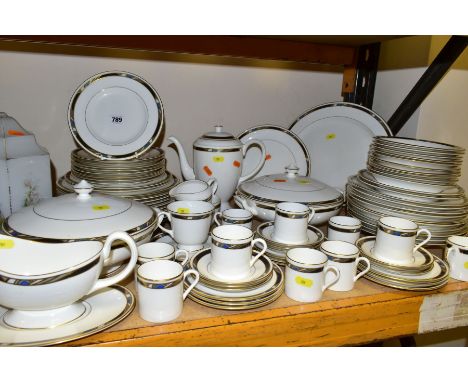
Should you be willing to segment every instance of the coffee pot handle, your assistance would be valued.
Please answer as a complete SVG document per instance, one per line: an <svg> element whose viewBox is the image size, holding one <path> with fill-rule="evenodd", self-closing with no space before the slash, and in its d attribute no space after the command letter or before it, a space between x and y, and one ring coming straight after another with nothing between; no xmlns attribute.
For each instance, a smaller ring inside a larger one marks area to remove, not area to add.
<svg viewBox="0 0 468 382"><path fill-rule="evenodd" d="M259 147L261 151L261 155L260 160L258 164L251 173L246 175L242 177L240 177L238 184L239 184L251 178L257 174L260 171L264 164L266 159L266 149L263 143L257 140L252 140L242 146L242 152L243 156L245 156L247 151L250 146L255 145L259 146Z"/></svg>

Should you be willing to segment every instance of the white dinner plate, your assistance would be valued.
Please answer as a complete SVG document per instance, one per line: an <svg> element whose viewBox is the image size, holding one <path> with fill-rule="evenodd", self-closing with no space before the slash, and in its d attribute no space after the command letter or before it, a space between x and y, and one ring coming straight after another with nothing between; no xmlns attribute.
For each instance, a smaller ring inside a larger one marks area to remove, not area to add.
<svg viewBox="0 0 468 382"><path fill-rule="evenodd" d="M238 138L244 145L253 140L261 141L265 145L266 153L266 157L263 167L255 177L259 177L265 175L284 173L287 166L294 163L299 169L299 175L310 176L310 155L305 145L297 135L290 131L279 126L271 125L263 125L254 127L240 134ZM242 177L252 172L259 162L261 153L260 149L256 146L253 146L248 149L243 162L242 169Z"/></svg>
<svg viewBox="0 0 468 382"><path fill-rule="evenodd" d="M69 127L74 138L80 146L94 156L105 159L125 159L138 156L149 150L162 130L163 120L163 107L160 98L150 84L140 77L126 72L106 72L95 75L87 80L76 90L71 99L68 111Z"/></svg>
<svg viewBox="0 0 468 382"><path fill-rule="evenodd" d="M334 187L344 190L348 177L355 174L360 170L366 168L368 150L374 136L392 136L391 130L383 119L371 110L357 104L342 102L333 102L318 106L302 115L291 125L290 130L298 135L304 143L310 153L311 169L311 177Z"/></svg>

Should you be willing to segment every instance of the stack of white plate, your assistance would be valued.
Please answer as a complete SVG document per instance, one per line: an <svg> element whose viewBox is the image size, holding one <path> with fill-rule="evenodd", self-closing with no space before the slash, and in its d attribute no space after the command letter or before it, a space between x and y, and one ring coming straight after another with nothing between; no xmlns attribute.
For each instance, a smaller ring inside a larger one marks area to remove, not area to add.
<svg viewBox="0 0 468 382"><path fill-rule="evenodd" d="M468 202L463 189L456 184L460 175L464 149L440 143L393 137L375 137L369 151L368 169L359 171L357 175L350 177L347 186L347 206L349 214L361 220L364 232L375 234L378 220L384 216L393 216L412 220L422 228L426 228L432 232L431 245L443 245L449 235L463 235L468 232Z"/></svg>
<svg viewBox="0 0 468 382"><path fill-rule="evenodd" d="M200 280L189 294L190 299L202 305L217 309L230 310L244 310L257 308L271 303L280 297L284 289L284 275L281 269L277 265L272 263L266 256L261 256L259 260L253 266L250 274L242 279L234 281L229 281L218 277L210 272L211 252L210 248L199 252L193 256L190 263L191 267L199 272L200 276ZM193 280L191 275L186 279L186 287Z"/></svg>
<svg viewBox="0 0 468 382"><path fill-rule="evenodd" d="M360 238L356 243L361 252L361 255L365 257L370 261L371 267L369 272L364 275L365 278L382 285L399 289L415 291L427 291L441 288L448 282L449 276L449 268L447 263L440 259L434 256L424 248L420 248L414 255L413 261L407 264L395 264L379 256L374 252L375 236ZM366 266L360 263L358 266L359 270L363 270Z"/></svg>
<svg viewBox="0 0 468 382"><path fill-rule="evenodd" d="M57 180L57 190L59 194L72 193L74 185L84 179L91 183L96 191L107 194L126 198L138 201L154 207L163 208L170 202L169 190L178 183L178 179L166 170L166 161L164 155L164 151L158 148L152 148L140 157L123 161L103 160L96 157L81 149L74 150L71 155L71 171Z"/></svg>

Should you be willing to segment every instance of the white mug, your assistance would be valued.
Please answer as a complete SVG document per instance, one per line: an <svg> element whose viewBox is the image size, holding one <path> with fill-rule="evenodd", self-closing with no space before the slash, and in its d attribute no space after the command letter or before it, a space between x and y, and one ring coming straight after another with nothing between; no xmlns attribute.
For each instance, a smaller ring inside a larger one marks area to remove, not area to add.
<svg viewBox="0 0 468 382"><path fill-rule="evenodd" d="M184 256L182 261L180 262L183 267L186 265L189 260L189 254L187 250L181 249L176 250L171 244L165 243L160 243L150 242L138 246L138 264L140 265L147 262L155 260L177 260L181 254Z"/></svg>
<svg viewBox="0 0 468 382"><path fill-rule="evenodd" d="M340 274L339 269L333 266L329 266L327 256L318 250L306 248L295 248L288 251L286 255L285 282L285 292L288 297L296 301L303 302L312 302L319 301L322 297L324 291L339 280ZM336 275L332 280L325 282L325 277L328 272L332 272Z"/></svg>
<svg viewBox="0 0 468 382"><path fill-rule="evenodd" d="M370 270L371 265L369 260L364 257L359 257L360 252L358 247L350 243L342 241L326 241L321 244L320 249L328 258L328 264L336 267L340 272L340 276L337 282L330 286L330 290L339 291L349 291L353 289L356 281ZM367 265L365 269L356 275L359 261ZM326 282L330 282L333 278L331 274L326 274Z"/></svg>
<svg viewBox="0 0 468 382"><path fill-rule="evenodd" d="M222 225L213 229L211 236L211 262L209 265L209 271L215 275L226 280L237 280L248 276L254 264L265 252L267 248L266 242L262 239L253 239L254 233L248 228L237 225ZM260 243L263 248L260 251L255 257L251 257L253 248L256 243Z"/></svg>
<svg viewBox="0 0 468 382"><path fill-rule="evenodd" d="M227 209L222 212L217 212L214 216L215 223L219 226L220 225L240 225L250 229L252 228L253 215L250 211L243 209Z"/></svg>
<svg viewBox="0 0 468 382"><path fill-rule="evenodd" d="M203 244L207 241L214 211L214 206L210 203L202 201L177 201L169 204L167 207L168 212L160 212L158 215L158 226L164 232L169 234L174 240L178 244L178 248L193 251L203 248ZM165 216L171 222L172 230L164 228L161 224Z"/></svg>
<svg viewBox="0 0 468 382"><path fill-rule="evenodd" d="M418 225L410 220L396 217L384 217L379 219L375 245L372 253L378 258L398 264L411 264L414 260L413 253L428 242L431 238L431 233L426 229L418 229ZM423 233L427 235L427 238L416 246L416 238Z"/></svg>
<svg viewBox="0 0 468 382"><path fill-rule="evenodd" d="M315 212L313 208L300 203L287 202L277 203L275 210L274 230L273 231L272 238L276 241L288 244L297 244L306 243L308 240L308 224L314 216Z"/></svg>
<svg viewBox="0 0 468 382"><path fill-rule="evenodd" d="M329 219L328 224L328 233L327 238L331 241L344 241L353 244L359 239L362 225L360 220L356 218L347 216L334 216Z"/></svg>
<svg viewBox="0 0 468 382"><path fill-rule="evenodd" d="M450 268L450 277L457 280L464 281L468 281L468 237L464 236L450 236L447 241L445 252L446 258L449 264Z"/></svg>
<svg viewBox="0 0 468 382"><path fill-rule="evenodd" d="M193 288L199 282L199 273L195 270L190 269L184 272L182 266L178 263L168 260L155 260L143 264L136 270L136 284L138 297L139 313L140 317L146 321L159 323L174 320L182 313L183 306L183 302ZM193 275L194 279L184 293L183 288L184 281L188 275Z"/></svg>

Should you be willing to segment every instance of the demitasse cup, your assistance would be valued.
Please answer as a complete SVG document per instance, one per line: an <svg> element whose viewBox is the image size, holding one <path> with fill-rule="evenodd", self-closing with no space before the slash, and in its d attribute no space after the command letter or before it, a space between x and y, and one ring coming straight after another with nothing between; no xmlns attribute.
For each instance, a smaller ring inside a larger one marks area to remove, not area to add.
<svg viewBox="0 0 468 382"><path fill-rule="evenodd" d="M353 244L343 241L326 241L321 244L320 249L328 258L328 264L337 268L340 272L340 276L337 282L330 286L330 290L339 291L348 291L353 289L356 281L370 270L370 263L368 259L363 257L359 257L360 252L358 247ZM362 262L366 264L366 269L357 274L358 262ZM326 282L333 281L333 277L330 273L326 275Z"/></svg>
<svg viewBox="0 0 468 382"><path fill-rule="evenodd" d="M214 219L217 225L240 225L245 227L251 229L252 225L253 215L251 212L244 209L227 209L222 212L215 213Z"/></svg>
<svg viewBox="0 0 468 382"><path fill-rule="evenodd" d="M468 237L464 236L450 236L447 240L445 252L445 255L450 267L450 277L457 280L464 281L468 281Z"/></svg>
<svg viewBox="0 0 468 382"><path fill-rule="evenodd" d="M338 268L334 266L329 266L327 256L318 250L306 248L295 248L288 251L286 255L285 282L285 292L288 297L296 301L303 302L312 302L319 301L322 297L324 291L336 282L337 282L340 276L340 272ZM336 275L331 281L325 282L326 273L332 272Z"/></svg>
<svg viewBox="0 0 468 382"><path fill-rule="evenodd" d="M266 242L262 239L253 239L254 233L248 228L237 225L222 225L213 229L211 236L211 262L209 265L209 271L216 276L228 280L236 280L241 279L249 275L255 262L264 254L267 248ZM262 248L256 256L252 257L253 246L257 243L261 244Z"/></svg>
<svg viewBox="0 0 468 382"><path fill-rule="evenodd" d="M361 226L361 221L357 218L346 216L334 216L329 219L328 224L328 233L327 238L331 241L344 241L353 244L358 240L360 236Z"/></svg>
<svg viewBox="0 0 468 382"><path fill-rule="evenodd" d="M180 262L183 267L187 264L189 258L189 252L183 249L176 250L171 244L165 243L158 243L150 242L138 246L138 259L137 263L140 265L147 262L155 260L175 260L179 259L181 254L184 258Z"/></svg>
<svg viewBox="0 0 468 382"><path fill-rule="evenodd" d="M136 270L136 284L138 297L139 313L140 317L146 321L159 323L174 320L182 313L183 306L183 302L193 288L199 282L199 273L195 270L190 269L184 272L182 266L178 263L168 260L155 260L143 264ZM184 281L188 275L193 275L194 279L184 293L183 288Z"/></svg>
<svg viewBox="0 0 468 382"><path fill-rule="evenodd" d="M272 237L275 241L288 244L297 244L306 243L308 240L308 224L315 214L314 209L303 204L290 202L277 203L275 210L275 214L274 227Z"/></svg>
<svg viewBox="0 0 468 382"><path fill-rule="evenodd" d="M178 245L178 249L184 249L188 251L194 251L203 248L203 244L207 241L214 211L214 207L211 203L202 201L177 201L169 204L167 207L168 212L161 212L158 214L159 228L164 232L169 234ZM167 229L161 225L165 216L172 225L172 230Z"/></svg>
<svg viewBox="0 0 468 382"><path fill-rule="evenodd" d="M375 244L373 250L373 254L377 257L392 263L401 264L411 264L414 260L413 253L427 243L431 238L431 233L426 229L419 229L418 225L410 220L394 217L384 217L379 220ZM419 244L415 246L417 237L424 233L428 237Z"/></svg>

